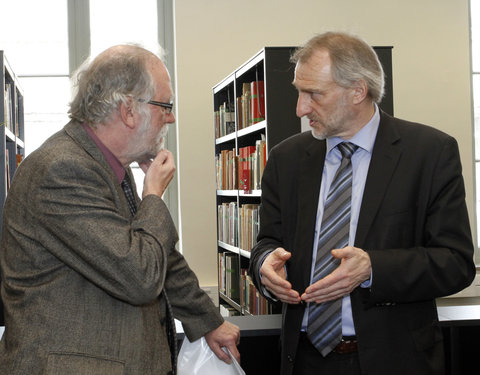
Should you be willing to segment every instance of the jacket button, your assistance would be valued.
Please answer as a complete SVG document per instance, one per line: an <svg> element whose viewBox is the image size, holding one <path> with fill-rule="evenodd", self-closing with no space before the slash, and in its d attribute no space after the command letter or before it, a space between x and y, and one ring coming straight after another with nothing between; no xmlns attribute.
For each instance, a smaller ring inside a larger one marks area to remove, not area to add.
<svg viewBox="0 0 480 375"><path fill-rule="evenodd" d="M291 355L287 355L287 358L290 363L294 362L293 361L293 359Z"/></svg>

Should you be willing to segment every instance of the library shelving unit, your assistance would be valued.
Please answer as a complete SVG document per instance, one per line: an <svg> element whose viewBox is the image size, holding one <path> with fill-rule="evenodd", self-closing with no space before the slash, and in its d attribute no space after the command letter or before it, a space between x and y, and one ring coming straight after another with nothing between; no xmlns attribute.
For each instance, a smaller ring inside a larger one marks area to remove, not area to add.
<svg viewBox="0 0 480 375"><path fill-rule="evenodd" d="M219 288L219 300L225 315L260 315L278 312L279 306L272 305L259 295L246 273L250 256L250 249L255 244L258 227L258 210L261 195L260 182L263 169L270 149L284 139L301 131L301 124L295 113L297 93L292 83L294 76L294 66L289 59L295 47L265 47L213 88L213 99L215 123L215 148L217 187L216 191Z"/></svg>
<svg viewBox="0 0 480 375"><path fill-rule="evenodd" d="M280 312L280 307L269 303L259 295L246 273L250 257L250 250L255 243L259 225L258 209L261 197L260 183L263 170L270 149L284 139L302 130L301 121L296 116L296 103L298 95L292 84L294 76L294 66L290 61L290 57L296 47L266 47L213 87L213 103L214 109L216 177L218 277L220 307L224 315L260 315ZM392 47L373 47L377 54L385 72L385 95L379 107L393 116Z"/></svg>
<svg viewBox="0 0 480 375"><path fill-rule="evenodd" d="M10 66L5 56L4 51L0 51L0 62L2 74L0 88L0 122L1 120L0 132L0 223L2 221L4 204L9 186L18 165L24 157L24 101L23 92L20 86L17 78ZM3 311L3 305L0 299L0 326L4 326Z"/></svg>

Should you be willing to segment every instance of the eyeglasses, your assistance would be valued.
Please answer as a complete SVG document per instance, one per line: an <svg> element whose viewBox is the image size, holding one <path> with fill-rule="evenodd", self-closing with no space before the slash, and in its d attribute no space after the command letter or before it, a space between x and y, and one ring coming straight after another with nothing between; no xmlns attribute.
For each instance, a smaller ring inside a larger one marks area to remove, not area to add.
<svg viewBox="0 0 480 375"><path fill-rule="evenodd" d="M138 99L138 101L143 102L147 102L145 103L150 104L155 106L159 106L165 109L165 112L167 115L171 113L173 109L173 103L169 103L156 101L151 100L147 101L143 99Z"/></svg>

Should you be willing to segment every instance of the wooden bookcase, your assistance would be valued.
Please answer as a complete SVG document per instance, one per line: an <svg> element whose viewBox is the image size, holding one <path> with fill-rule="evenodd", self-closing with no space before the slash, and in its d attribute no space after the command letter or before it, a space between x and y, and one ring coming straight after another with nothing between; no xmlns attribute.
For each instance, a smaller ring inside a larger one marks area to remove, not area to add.
<svg viewBox="0 0 480 375"><path fill-rule="evenodd" d="M255 242L258 228L258 208L261 196L260 183L262 169L261 165L268 157L269 150L284 139L302 130L301 122L295 113L298 94L292 83L294 76L294 67L289 58L296 47L266 47L213 87L213 96L215 136L217 224L218 279L220 305L230 311L242 315L254 315L275 313L280 312L279 306L270 305L256 293L246 274L250 256L250 250ZM379 107L393 116L392 47L373 47L382 63L385 74L385 95ZM245 107L252 109L252 104L245 106L244 87L252 89L252 82L263 82L264 90L264 111L252 121L246 121ZM258 170L247 177L245 163L256 165ZM263 148L264 154L257 152ZM250 183L245 182L250 178Z"/></svg>
<svg viewBox="0 0 480 375"><path fill-rule="evenodd" d="M0 132L0 223L3 217L3 208L9 186L12 180L17 167L25 155L24 148L24 96L18 80L10 66L5 56L4 51L0 51L0 64L2 73L0 87L0 122L1 120ZM4 326L3 311L3 305L0 299L0 326Z"/></svg>
<svg viewBox="0 0 480 375"><path fill-rule="evenodd" d="M215 116L215 148L217 179L216 201L217 205L217 224L219 287L219 302L240 315L256 315L279 312L278 306L272 306L259 296L246 276L250 255L250 249L254 244L258 227L258 207L261 195L260 186L261 173L270 149L284 139L301 131L301 123L295 112L297 93L292 83L294 76L294 65L289 60L295 47L265 47L213 88L213 101ZM246 99L244 92L250 90L250 100ZM253 95L257 90L260 94L263 81L263 95Z"/></svg>

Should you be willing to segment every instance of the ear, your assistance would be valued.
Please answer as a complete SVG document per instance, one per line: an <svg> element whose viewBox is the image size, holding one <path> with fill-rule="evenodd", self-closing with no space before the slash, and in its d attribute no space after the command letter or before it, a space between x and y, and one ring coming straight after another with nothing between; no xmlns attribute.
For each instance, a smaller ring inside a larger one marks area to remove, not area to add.
<svg viewBox="0 0 480 375"><path fill-rule="evenodd" d="M119 112L122 122L128 127L132 129L136 127L136 122L137 114L133 104L133 99L129 97L126 102L121 102L119 105Z"/></svg>
<svg viewBox="0 0 480 375"><path fill-rule="evenodd" d="M354 104L359 104L365 100L365 99L368 95L368 87L366 82L362 79L361 79L354 84L352 88L353 90L353 100Z"/></svg>

